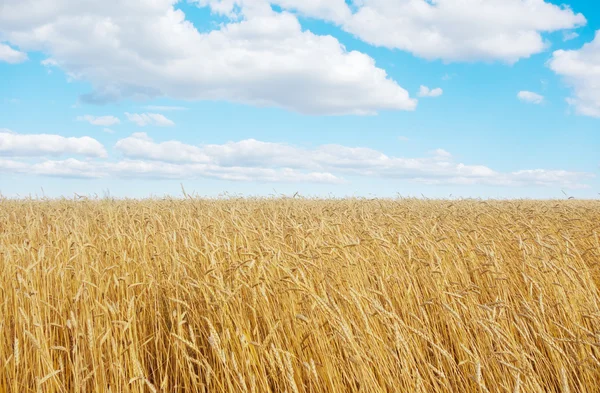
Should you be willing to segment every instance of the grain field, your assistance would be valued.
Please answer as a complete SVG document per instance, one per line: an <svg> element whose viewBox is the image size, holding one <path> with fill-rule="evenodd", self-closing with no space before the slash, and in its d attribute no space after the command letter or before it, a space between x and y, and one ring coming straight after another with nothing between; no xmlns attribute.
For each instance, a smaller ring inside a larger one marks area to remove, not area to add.
<svg viewBox="0 0 600 393"><path fill-rule="evenodd" d="M323 200L296 198L205 200L86 200L0 200L0 392L332 392L511 392L600 392L600 201L363 200L359 199Z"/></svg>

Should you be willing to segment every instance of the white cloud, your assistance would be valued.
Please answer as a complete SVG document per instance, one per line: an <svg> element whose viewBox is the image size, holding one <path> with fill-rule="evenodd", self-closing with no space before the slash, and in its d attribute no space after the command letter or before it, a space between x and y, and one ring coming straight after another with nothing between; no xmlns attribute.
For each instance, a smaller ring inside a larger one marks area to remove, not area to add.
<svg viewBox="0 0 600 393"><path fill-rule="evenodd" d="M563 33L563 41L566 42L575 39L579 37L579 34L575 32L571 31L568 31Z"/></svg>
<svg viewBox="0 0 600 393"><path fill-rule="evenodd" d="M47 160L33 164L17 161L0 159L0 172L23 173L21 174L72 178L127 178L172 179L209 178L234 181L278 182L297 183L295 182L326 183L337 184L344 181L330 173L320 172L305 172L284 168L222 167L216 165L198 164L175 164L153 161L126 160L114 162L83 161L71 158L64 160Z"/></svg>
<svg viewBox="0 0 600 393"><path fill-rule="evenodd" d="M144 133L136 133L131 136L120 140L116 143L115 148L128 158L137 159L146 159L170 162L205 163L209 162L209 158L200 147L185 144L178 141L171 141L160 143L156 143Z"/></svg>
<svg viewBox="0 0 600 393"><path fill-rule="evenodd" d="M201 33L186 19L183 11L174 8L175 0L139 0L126 2L113 0L4 0L0 21L0 34L10 42L29 50L43 50L72 78L90 81L95 88L94 92L81 97L82 102L103 103L124 98L148 98L165 96L185 100L226 100L258 106L278 107L309 114L373 114L380 110L414 110L417 102L379 67L371 57L357 51L349 51L334 37L314 34L302 28L296 16L288 12L276 12L264 1L247 2L242 9L240 19L226 22L216 30ZM303 4L295 8L309 10Z"/></svg>
<svg viewBox="0 0 600 393"><path fill-rule="evenodd" d="M115 133L113 132L115 131L109 128L103 128L103 132L111 134Z"/></svg>
<svg viewBox="0 0 600 393"><path fill-rule="evenodd" d="M23 52L14 49L7 45L0 42L0 61L6 62L10 64L16 64L21 63L27 60L28 58L27 54ZM0 19L1 21L1 16Z"/></svg>
<svg viewBox="0 0 600 393"><path fill-rule="evenodd" d="M544 97L540 94L529 91L519 91L517 95L518 99L524 102L535 104L539 104L543 103L544 99Z"/></svg>
<svg viewBox="0 0 600 393"><path fill-rule="evenodd" d="M404 136L398 136L398 140L402 142L406 142L410 140L408 137Z"/></svg>
<svg viewBox="0 0 600 393"><path fill-rule="evenodd" d="M93 162L81 161L70 157L69 159L57 161L49 160L34 164L20 170L20 172L43 176L47 176L69 178L101 178L107 176L107 172L103 169L104 165Z"/></svg>
<svg viewBox="0 0 600 393"><path fill-rule="evenodd" d="M144 113L140 114L136 113L124 113L130 121L133 122L139 126L145 126L149 125L160 126L173 126L176 124L161 114L151 113Z"/></svg>
<svg viewBox="0 0 600 393"><path fill-rule="evenodd" d="M586 18L565 6L558 6L543 0L360 0L353 3L354 13L345 1L312 0L271 0L270 2L288 9L297 10L306 15L332 21L364 41L373 45L404 50L422 58L455 61L497 60L512 63L545 50L548 45L543 37L543 33L576 28L586 24ZM201 3L209 3L216 7L235 4L244 6L251 2L244 0L202 0Z"/></svg>
<svg viewBox="0 0 600 393"><path fill-rule="evenodd" d="M573 89L573 95L566 100L573 107L578 114L596 117L600 117L600 30L598 30L593 41L584 45L579 50L558 50L554 52L552 57L548 64L551 69L557 74L563 77L566 81Z"/></svg>
<svg viewBox="0 0 600 393"><path fill-rule="evenodd" d="M456 162L450 153L442 149L435 150L425 157L411 158L389 156L374 149L336 145L323 145L308 149L280 143L263 142L251 139L235 142L194 146L177 141L155 142L145 133L137 133L118 141L114 148L124 156L119 161L90 159L83 161L72 158L61 160L46 160L35 162L0 159L0 171L6 172L50 176L89 178L125 178L174 179L211 178L235 181L343 183L345 176L409 180L431 184L475 184L499 186L536 186L574 188L588 188L586 181L596 176L591 173L572 172L561 170L523 170L511 172L499 172L482 165L468 165ZM56 136L38 136L6 145L6 136L0 135L0 152L8 152L14 156L25 155L38 156L68 152L81 154L82 149L90 156L105 157L105 149L91 138L81 138L77 141L56 140ZM95 149L73 147L74 142L90 146L90 140L98 144ZM14 145L26 147L20 149Z"/></svg>
<svg viewBox="0 0 600 393"><path fill-rule="evenodd" d="M586 19L580 14L576 14L567 8L557 6L542 0L444 0L426 1L404 0L363 0L356 13L342 24L343 29L374 45L405 50L425 59L442 59L446 61L498 60L510 63L543 51L547 45L540 33L573 28L586 24Z"/></svg>
<svg viewBox="0 0 600 393"><path fill-rule="evenodd" d="M557 184L565 184L571 186L571 188L585 188L585 186L580 184L573 184L573 177L574 173L572 172L561 170L552 170L536 169L534 170L523 170L512 172L511 174L514 181L535 184L535 185L550 186ZM587 173L579 173L580 179L593 178L594 175Z"/></svg>
<svg viewBox="0 0 600 393"><path fill-rule="evenodd" d="M98 117L90 115L78 116L77 119L79 121L85 121L93 125L98 126L110 126L120 124L120 120L114 116L100 116Z"/></svg>
<svg viewBox="0 0 600 393"><path fill-rule="evenodd" d="M168 178L175 179L204 177L224 180L237 181L281 182L342 183L341 179L329 173L321 172L303 172L288 168L229 167L224 167L216 165L200 164L176 164L152 161L145 161L125 160L114 164L106 164L106 169L110 174L120 177L129 177Z"/></svg>
<svg viewBox="0 0 600 393"><path fill-rule="evenodd" d="M4 172L11 173L24 173L28 172L29 166L28 164L19 161L3 159L0 155L0 173Z"/></svg>
<svg viewBox="0 0 600 393"><path fill-rule="evenodd" d="M272 3L276 4L283 8L297 11L303 15L315 18L330 20L341 24L351 16L351 12L345 0L273 0Z"/></svg>
<svg viewBox="0 0 600 393"><path fill-rule="evenodd" d="M285 144L264 142L251 139L217 145L192 146L178 141L155 142L144 133L138 133L118 141L115 147L127 160L131 160L144 168L165 167L167 171L175 173L199 167L217 169L227 172L227 168L247 168L276 170L281 169L332 174L332 176L345 175L406 179L437 184L448 183L481 184L505 186L522 186L526 185L557 186L570 188L585 187L584 179L593 178L594 174L563 171L545 170L526 170L510 173L502 173L481 165L467 165L455 162L451 154L443 149L433 150L429 157L415 158L391 157L373 149L335 145L322 145L312 149L301 148Z"/></svg>
<svg viewBox="0 0 600 393"><path fill-rule="evenodd" d="M202 6L207 6L211 7L212 11L229 17L233 19L241 18L243 15L242 9L259 9L269 3L290 10L296 11L305 16L334 21L340 23L348 19L351 15L350 9L347 5L345 0L272 0L268 1L252 0L190 0Z"/></svg>
<svg viewBox="0 0 600 393"><path fill-rule="evenodd" d="M437 88L431 89L426 86L422 85L421 84L418 94L419 97L438 97L442 95L443 93L443 89L439 88Z"/></svg>
<svg viewBox="0 0 600 393"><path fill-rule="evenodd" d="M95 139L88 137L64 137L59 135L45 134L19 134L12 132L0 132L0 156L10 156L14 157L29 156L36 157L50 155L56 156L67 154L74 154L92 157L107 157L107 153L103 145Z"/></svg>

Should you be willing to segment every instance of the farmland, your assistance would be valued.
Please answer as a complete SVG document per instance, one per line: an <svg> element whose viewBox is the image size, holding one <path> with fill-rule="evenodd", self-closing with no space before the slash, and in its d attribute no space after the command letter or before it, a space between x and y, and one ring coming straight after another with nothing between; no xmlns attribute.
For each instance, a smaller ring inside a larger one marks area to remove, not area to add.
<svg viewBox="0 0 600 393"><path fill-rule="evenodd" d="M326 200L295 198L207 200L190 198L154 200L0 200L0 392L455 392L600 392L600 201L506 201L402 199L378 200L354 199Z"/></svg>

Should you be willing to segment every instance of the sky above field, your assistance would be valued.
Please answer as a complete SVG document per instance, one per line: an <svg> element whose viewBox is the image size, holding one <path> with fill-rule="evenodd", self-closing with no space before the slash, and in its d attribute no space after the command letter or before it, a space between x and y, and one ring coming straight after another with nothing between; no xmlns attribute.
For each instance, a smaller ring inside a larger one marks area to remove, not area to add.
<svg viewBox="0 0 600 393"><path fill-rule="evenodd" d="M371 196L481 197L486 198L599 198L600 187L600 7L592 0L543 1L533 0L1 0L0 5L0 193L5 196L60 196L87 195L129 197L182 195L181 188L201 196L242 195Z"/></svg>

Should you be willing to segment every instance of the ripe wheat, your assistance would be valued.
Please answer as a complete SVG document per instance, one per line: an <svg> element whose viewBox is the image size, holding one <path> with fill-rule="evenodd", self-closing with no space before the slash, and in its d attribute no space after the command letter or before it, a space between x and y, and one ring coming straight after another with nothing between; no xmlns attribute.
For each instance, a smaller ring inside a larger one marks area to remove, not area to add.
<svg viewBox="0 0 600 393"><path fill-rule="evenodd" d="M317 200L296 198L207 200L189 198L185 200L0 200L0 392L424 392L600 392L600 201L431 201L411 199L385 200Z"/></svg>

